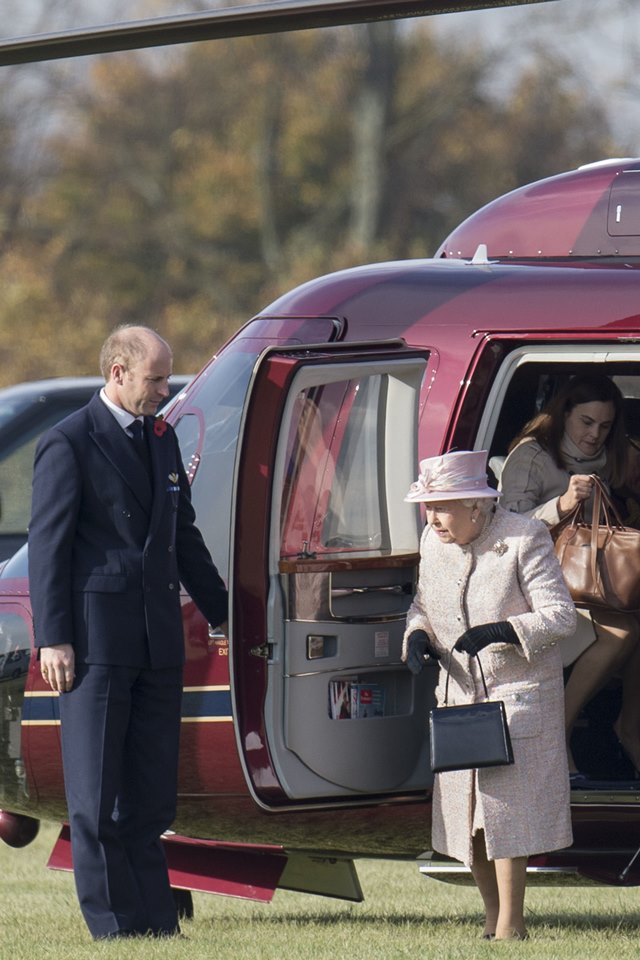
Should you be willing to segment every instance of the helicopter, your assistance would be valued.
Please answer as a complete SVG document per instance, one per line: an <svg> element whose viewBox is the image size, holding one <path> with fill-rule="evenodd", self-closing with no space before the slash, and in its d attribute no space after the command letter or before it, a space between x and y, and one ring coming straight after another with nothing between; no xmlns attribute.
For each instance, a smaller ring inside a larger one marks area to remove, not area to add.
<svg viewBox="0 0 640 960"><path fill-rule="evenodd" d="M495 482L510 441L525 421L574 374L584 370L607 373L620 387L630 410L640 404L640 314L637 295L640 248L640 158L623 158L589 165L518 189L480 209L454 230L430 259L361 265L312 280L281 295L241 328L177 397L166 414L179 439L200 527L230 588L231 603L228 636L209 628L186 593L181 596L186 643L178 816L165 845L173 887L269 900L277 888L294 889L357 901L363 898L354 863L360 857L421 858L425 874L464 882L464 869L433 854L430 847L431 770L425 720L434 701L435 669L413 676L400 661L405 616L415 589L422 518L417 505L403 502L419 459L454 448L488 450ZM33 838L40 818L64 823L49 866L72 869L60 755L57 697L43 684L34 657L25 546L0 570L0 644L5 653L19 654L20 672L0 678L0 836L18 846ZM634 772L606 736L606 718L620 690L613 682L604 701L590 704L575 734L574 754L592 782L572 791L573 847L530 858L530 874L546 882L640 884L640 797ZM390 12L383 3L350 5L365 14ZM454 4L422 4L440 13Z"/></svg>

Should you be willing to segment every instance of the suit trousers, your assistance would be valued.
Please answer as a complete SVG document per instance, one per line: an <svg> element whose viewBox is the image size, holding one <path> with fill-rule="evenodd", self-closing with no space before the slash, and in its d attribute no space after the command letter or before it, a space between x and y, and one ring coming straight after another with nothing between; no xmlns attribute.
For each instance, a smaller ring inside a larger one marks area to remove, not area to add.
<svg viewBox="0 0 640 960"><path fill-rule="evenodd" d="M93 937L100 938L122 931L160 935L174 932L179 929L161 837L175 819L182 688L182 668L156 670L92 664L77 664L74 688L59 697L65 788L69 813L75 882L82 913Z"/></svg>

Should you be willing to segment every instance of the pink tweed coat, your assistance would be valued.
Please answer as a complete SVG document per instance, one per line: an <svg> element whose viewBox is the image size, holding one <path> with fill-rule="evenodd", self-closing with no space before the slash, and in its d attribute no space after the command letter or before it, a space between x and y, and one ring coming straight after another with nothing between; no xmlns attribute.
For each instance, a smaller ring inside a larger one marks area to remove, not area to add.
<svg viewBox="0 0 640 960"><path fill-rule="evenodd" d="M557 562L547 527L541 522L496 507L479 537L468 545L443 544L427 526L422 537L418 588L407 617L404 657L408 635L418 627L427 631L441 656L437 700L442 705L447 666L452 659L448 704L471 702L485 698L475 658L452 650L457 638L470 626L504 620L510 621L519 637L520 645L499 644L488 646L480 654L490 698L505 701L515 760L512 766L437 774L434 783L432 848L468 864L472 862L472 834L484 828L488 859L525 856L565 847L572 843L569 801L569 779L564 736L564 690L558 640L575 632L576 613Z"/></svg>

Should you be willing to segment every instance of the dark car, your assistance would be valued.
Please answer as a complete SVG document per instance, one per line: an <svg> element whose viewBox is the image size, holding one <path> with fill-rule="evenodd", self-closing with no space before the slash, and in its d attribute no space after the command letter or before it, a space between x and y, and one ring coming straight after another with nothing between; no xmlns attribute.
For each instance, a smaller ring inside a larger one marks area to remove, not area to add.
<svg viewBox="0 0 640 960"><path fill-rule="evenodd" d="M88 402L91 397L105 382L101 377L78 377L74 378L55 378L18 384L0 390L0 560L6 559L26 542L31 505L31 476L36 443L45 430ZM189 381L191 377L174 375L170 382L171 397L175 396Z"/></svg>

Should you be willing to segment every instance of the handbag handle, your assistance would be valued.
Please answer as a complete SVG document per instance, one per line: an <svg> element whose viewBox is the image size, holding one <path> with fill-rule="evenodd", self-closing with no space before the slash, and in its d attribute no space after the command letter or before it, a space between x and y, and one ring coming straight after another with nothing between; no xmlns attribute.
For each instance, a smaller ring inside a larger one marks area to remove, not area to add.
<svg viewBox="0 0 640 960"><path fill-rule="evenodd" d="M484 689L485 699L489 699L488 691L482 665L479 657L479 653L475 654L478 665ZM448 695L451 664L454 657L450 656L447 671L445 690L444 706L448 706Z"/></svg>
<svg viewBox="0 0 640 960"><path fill-rule="evenodd" d="M597 571L598 537L601 517L609 533L613 532L614 526L620 529L624 529L624 524L601 479L593 473L591 477L594 483L594 499L591 523L591 535L590 564L592 581L594 584L598 582ZM584 509L585 501L581 500L573 509L562 522L564 527L569 526L575 527L580 522L587 523L584 516Z"/></svg>
<svg viewBox="0 0 640 960"><path fill-rule="evenodd" d="M611 531L614 526L623 529L624 524L601 479L593 473L590 477L594 482L594 506L591 525L597 527L600 522L600 515L604 517L604 523ZM556 524L556 528L563 527L570 525L574 526L579 522L587 523L584 517L584 506L586 501L581 500L571 511Z"/></svg>

